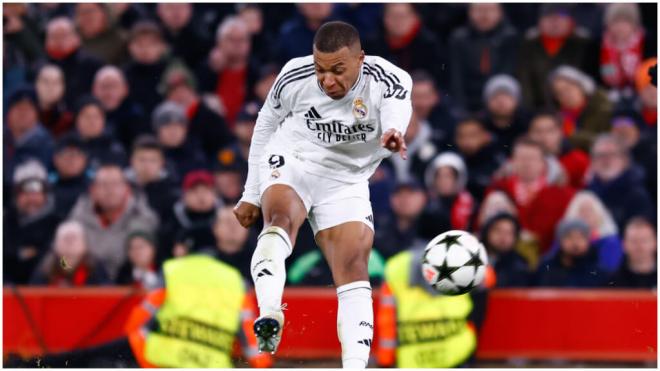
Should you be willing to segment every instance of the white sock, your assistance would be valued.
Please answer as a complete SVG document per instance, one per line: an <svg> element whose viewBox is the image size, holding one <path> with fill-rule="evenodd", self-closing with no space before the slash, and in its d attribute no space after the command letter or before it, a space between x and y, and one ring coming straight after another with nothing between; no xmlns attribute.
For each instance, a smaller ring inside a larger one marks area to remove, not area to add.
<svg viewBox="0 0 660 371"><path fill-rule="evenodd" d="M263 315L281 310L281 302L286 278L285 259L291 254L292 250L291 243L287 233L280 227L272 226L265 229L259 236L257 245L253 254L251 262L251 273L255 288L260 314Z"/></svg>
<svg viewBox="0 0 660 371"><path fill-rule="evenodd" d="M369 281L358 281L343 285L337 288L338 304L338 315L337 319L338 335L342 348L342 362L343 368L365 368L368 362L372 339L373 339L373 316L372 293Z"/></svg>

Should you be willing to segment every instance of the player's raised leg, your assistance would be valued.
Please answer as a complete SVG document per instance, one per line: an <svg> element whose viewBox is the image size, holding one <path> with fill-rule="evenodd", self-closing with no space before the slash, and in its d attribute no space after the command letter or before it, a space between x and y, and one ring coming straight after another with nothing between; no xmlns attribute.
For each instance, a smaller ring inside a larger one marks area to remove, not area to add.
<svg viewBox="0 0 660 371"><path fill-rule="evenodd" d="M296 192L289 185L275 184L266 189L262 198L262 209L264 220L264 228L259 237L251 262L251 273L254 283L258 303L260 310L260 316L255 322L255 331L258 341L259 351L275 352L280 341L284 319L281 307L282 296L286 278L285 260L291 253L299 229L307 214L304 204Z"/></svg>
<svg viewBox="0 0 660 371"><path fill-rule="evenodd" d="M348 222L318 232L316 238L330 266L337 289L338 303L337 328L342 348L342 363L344 368L365 368L368 361L373 335L373 317L372 292L368 276L368 262L373 240L373 229L361 222Z"/></svg>

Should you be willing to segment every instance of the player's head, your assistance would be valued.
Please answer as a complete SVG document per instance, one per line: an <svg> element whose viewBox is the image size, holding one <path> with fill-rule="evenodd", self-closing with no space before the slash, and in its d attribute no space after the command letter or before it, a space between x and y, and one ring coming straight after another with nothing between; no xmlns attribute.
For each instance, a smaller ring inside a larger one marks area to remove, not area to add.
<svg viewBox="0 0 660 371"><path fill-rule="evenodd" d="M319 28L315 35L313 45L313 54L317 77L320 85L326 94L333 99L340 99L346 95L358 78L364 55L362 50L358 31L348 23L336 21L326 23Z"/></svg>

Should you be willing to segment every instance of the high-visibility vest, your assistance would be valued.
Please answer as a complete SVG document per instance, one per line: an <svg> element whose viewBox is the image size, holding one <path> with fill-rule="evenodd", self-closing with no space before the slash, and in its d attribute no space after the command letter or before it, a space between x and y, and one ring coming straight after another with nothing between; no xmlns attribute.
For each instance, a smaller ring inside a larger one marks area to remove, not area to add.
<svg viewBox="0 0 660 371"><path fill-rule="evenodd" d="M233 344L240 325L240 313L245 295L245 288L243 280L238 270L226 264L204 255L193 255L168 261L163 266L167 294L162 307L157 311L155 328L150 329L146 339L145 357L148 362L161 367L194 368L229 368L233 366L231 356Z"/></svg>
<svg viewBox="0 0 660 371"><path fill-rule="evenodd" d="M396 350L397 368L442 368L458 366L467 360L476 348L476 335L472 327L468 323L468 316L472 309L472 301L469 294L455 296L431 295L425 288L417 286L411 286L411 276L412 252L402 252L390 259L385 267L385 279L392 292L396 306L397 328L397 346Z"/></svg>

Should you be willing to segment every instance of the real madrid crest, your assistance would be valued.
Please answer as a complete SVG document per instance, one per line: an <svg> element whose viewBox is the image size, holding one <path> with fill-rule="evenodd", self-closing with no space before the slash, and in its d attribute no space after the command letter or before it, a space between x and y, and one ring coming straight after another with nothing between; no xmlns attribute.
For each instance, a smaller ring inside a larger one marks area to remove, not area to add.
<svg viewBox="0 0 660 371"><path fill-rule="evenodd" d="M352 109L353 114L356 119L364 119L367 115L367 107L364 103L362 99L363 98L357 97L353 102L353 111Z"/></svg>
<svg viewBox="0 0 660 371"><path fill-rule="evenodd" d="M276 169L272 171L271 175L271 179L278 179L280 176L280 174L278 170Z"/></svg>

